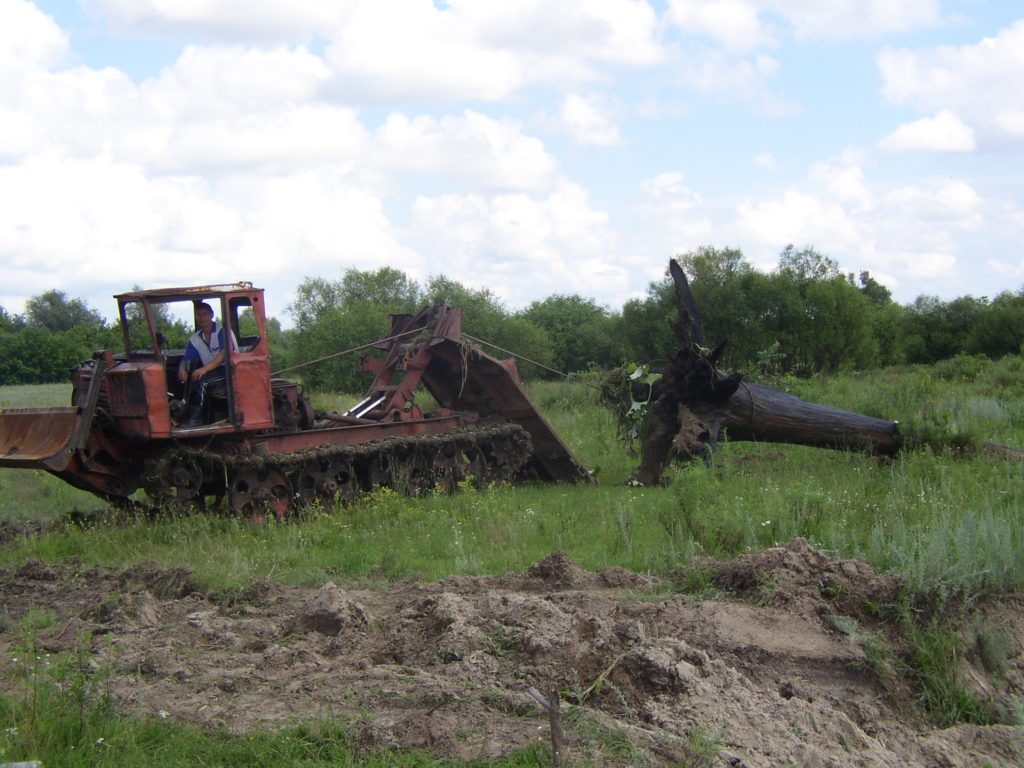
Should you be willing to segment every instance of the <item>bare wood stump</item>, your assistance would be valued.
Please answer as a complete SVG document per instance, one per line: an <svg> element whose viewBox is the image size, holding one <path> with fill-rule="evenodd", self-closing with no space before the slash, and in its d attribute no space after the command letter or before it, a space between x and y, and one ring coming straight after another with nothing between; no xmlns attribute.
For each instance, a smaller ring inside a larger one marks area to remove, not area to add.
<svg viewBox="0 0 1024 768"><path fill-rule="evenodd" d="M897 423L809 402L772 387L744 382L742 373L721 373L716 366L725 346L724 342L713 350L704 348L702 320L687 279L678 263L671 259L670 270L675 286L678 310L673 326L678 346L660 380L654 384L643 443L641 463L635 473L636 480L646 485L659 484L673 452L685 458L705 457L716 445L723 428L728 431L730 439L788 443L830 448L856 450L885 455L895 454L902 446Z"/></svg>

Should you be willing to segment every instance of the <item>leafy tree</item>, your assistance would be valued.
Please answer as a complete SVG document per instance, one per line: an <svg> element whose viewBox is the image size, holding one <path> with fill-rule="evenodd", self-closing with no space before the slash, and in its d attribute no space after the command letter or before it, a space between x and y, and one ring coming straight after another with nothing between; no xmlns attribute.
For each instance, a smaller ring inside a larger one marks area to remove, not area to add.
<svg viewBox="0 0 1024 768"><path fill-rule="evenodd" d="M14 314L9 314L4 307L0 306L0 332L8 332L17 331L22 329L27 326L24 317Z"/></svg>
<svg viewBox="0 0 1024 768"><path fill-rule="evenodd" d="M781 252L778 266L779 272L791 276L797 283L804 284L829 280L841 276L838 263L833 259L819 252L812 247L798 249L790 243Z"/></svg>
<svg viewBox="0 0 1024 768"><path fill-rule="evenodd" d="M863 291L854 284L852 276L843 276L834 260L811 248L797 249L790 245L780 253L778 269L769 275L755 270L736 249L700 248L677 257L688 278L702 315L705 341L709 346L728 341L722 365L739 370L760 368L769 355L775 373L795 372L805 374L844 367L864 367L876 364L882 351L874 326L876 311L869 296L880 302L886 300L885 288L863 275L869 291ZM628 347L638 360L665 359L674 350L675 342L669 327L677 311L672 281L668 278L650 285L647 298L626 303L622 317Z"/></svg>
<svg viewBox="0 0 1024 768"><path fill-rule="evenodd" d="M54 334L42 328L29 327L15 332L0 332L0 384L15 384L55 383L69 380L70 369L88 355L89 349L73 331L66 334Z"/></svg>
<svg viewBox="0 0 1024 768"><path fill-rule="evenodd" d="M980 309L968 332L965 351L969 354L979 353L995 358L1024 352L1024 291L1014 293L1007 291L1001 293L986 306Z"/></svg>
<svg viewBox="0 0 1024 768"><path fill-rule="evenodd" d="M391 312L410 312L422 300L419 285L399 270L391 267L383 267L373 271L363 271L353 268L346 269L341 279L333 282L320 278L307 278L298 287L296 297L287 310L295 319L297 328L302 329L310 327L332 310L352 305L373 303L391 308Z"/></svg>
<svg viewBox="0 0 1024 768"><path fill-rule="evenodd" d="M889 289L874 279L868 271L861 271L859 275L860 290L871 303L877 307L884 307L893 303L891 293Z"/></svg>
<svg viewBox="0 0 1024 768"><path fill-rule="evenodd" d="M299 287L297 297L288 310L297 321L294 333L288 335L288 364L297 364L325 357L385 336L388 326L388 314L415 312L421 299L418 285L399 270L385 267L374 271L362 271L352 268L346 270L339 281L332 282L317 278L306 279ZM373 378L359 368L359 355L347 355L302 368L299 375L308 385L320 389L353 392L365 390Z"/></svg>
<svg viewBox="0 0 1024 768"><path fill-rule="evenodd" d="M195 328L188 322L174 317L171 312L172 303L153 302L148 305L155 330L165 339L161 343L162 349L184 349ZM142 302L135 301L125 305L125 315L129 333L129 344L132 349L149 348L152 344ZM119 335L115 346L119 347L124 343ZM137 284L132 290L141 290Z"/></svg>
<svg viewBox="0 0 1024 768"><path fill-rule="evenodd" d="M713 346L727 340L726 355L722 363L737 369L753 364L759 352L772 344L774 339L768 328L773 321L774 305L771 288L766 276L753 269L738 250L703 247L676 257L687 276L702 316L705 342ZM677 311L674 285L666 270L666 278L649 284L647 298L628 300L622 310L622 328L629 357L635 360L665 362L675 350L676 342L672 327Z"/></svg>
<svg viewBox="0 0 1024 768"><path fill-rule="evenodd" d="M373 271L362 271L355 269L347 269L343 276L338 294L339 301L343 304L362 301L403 308L401 311L413 311L423 301L419 285L400 270L390 267L383 267Z"/></svg>
<svg viewBox="0 0 1024 768"><path fill-rule="evenodd" d="M769 277L755 270L737 249L701 247L697 251L684 254L677 258L689 278L694 297L701 309L706 344L714 345L727 341L723 364L730 367L741 368L752 366L764 350L772 346L778 340L774 330L778 313L775 298L776 291Z"/></svg>
<svg viewBox="0 0 1024 768"><path fill-rule="evenodd" d="M623 360L623 350L615 332L615 319L607 309L597 304L594 300L575 295L555 294L541 301L534 301L519 315L545 332L551 342L553 367L562 372L576 372L585 370L594 365L606 368L621 364Z"/></svg>
<svg viewBox="0 0 1024 768"><path fill-rule="evenodd" d="M877 307L872 314L872 333L878 344L878 362L879 366L900 365L907 361L907 340L903 332L906 324L907 308L892 301L885 305Z"/></svg>
<svg viewBox="0 0 1024 768"><path fill-rule="evenodd" d="M921 295L909 306L905 319L905 335L907 339L907 361L913 363L930 363L952 357L968 349L971 330L988 304L987 299L978 299L968 296L962 297L946 302L937 297Z"/></svg>
<svg viewBox="0 0 1024 768"><path fill-rule="evenodd" d="M66 331L77 326L84 326L97 330L103 329L105 321L100 313L92 309L80 298L69 298L65 292L53 289L27 300L25 316L29 327L45 329L55 333Z"/></svg>
<svg viewBox="0 0 1024 768"><path fill-rule="evenodd" d="M903 330L906 309L893 301L890 290L879 282L867 271L861 271L858 276L859 290L873 307L871 314L871 334L877 343L877 364L884 365L902 364L906 358L906 341Z"/></svg>
<svg viewBox="0 0 1024 768"><path fill-rule="evenodd" d="M805 358L797 362L808 372L835 371L844 368L868 368L877 364L879 349L872 332L872 311L868 298L847 280L838 275L831 278L813 281L807 287L805 295L805 315L808 325L800 344Z"/></svg>
<svg viewBox="0 0 1024 768"><path fill-rule="evenodd" d="M677 346L671 323L676 313L676 300L671 278L666 277L661 280L649 282L646 298L627 300L622 309L621 322L621 336L624 342L626 358L638 362L661 364L666 363Z"/></svg>
<svg viewBox="0 0 1024 768"><path fill-rule="evenodd" d="M303 330L312 326L329 310L338 307L341 302L341 282L333 282L320 278L307 278L297 287L296 296L292 303L287 307L287 311L294 317L297 327Z"/></svg>
<svg viewBox="0 0 1024 768"><path fill-rule="evenodd" d="M803 375L849 367L868 367L877 364L880 347L872 332L872 305L866 294L855 286L852 275L843 275L836 261L812 248L797 249L791 244L780 253L778 270L771 276L776 288L778 311L774 331L785 355L787 371Z"/></svg>

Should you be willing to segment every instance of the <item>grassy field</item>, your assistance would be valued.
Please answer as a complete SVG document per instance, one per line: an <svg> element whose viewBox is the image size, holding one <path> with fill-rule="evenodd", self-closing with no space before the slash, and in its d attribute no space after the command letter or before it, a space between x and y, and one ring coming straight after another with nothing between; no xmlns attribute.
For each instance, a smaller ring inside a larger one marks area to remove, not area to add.
<svg viewBox="0 0 1024 768"><path fill-rule="evenodd" d="M254 526L236 518L170 512L155 521L116 516L87 528L68 524L43 537L26 539L0 549L0 564L15 564L32 557L58 562L80 557L84 563L121 564L144 560L191 567L210 587L234 589L266 576L287 583L313 584L332 578L439 578L453 572L492 573L521 570L558 549L592 570L616 564L645 573L684 570L695 554L728 557L802 535L828 553L867 560L880 569L902 573L914 591L948 594L1021 589L1024 579L1022 504L1024 463L995 460L971 449L980 439L1024 447L1024 367L1016 357L993 363L970 358L944 364L781 383L807 399L901 421L902 429L920 437L924 446L888 461L857 454L791 446L725 443L717 453L713 469L698 464L673 468L667 487L641 488L624 484L637 458L616 436L614 421L591 388L576 382L538 382L531 387L534 400L584 464L598 473L599 488L532 484L410 499L385 490L370 493L351 508L308 510L299 523ZM0 519L61 519L70 512L96 510L101 502L41 472L2 470L0 474ZM0 401L4 406L66 403L66 387L2 387ZM351 397L318 395L318 407L344 407Z"/></svg>
<svg viewBox="0 0 1024 768"><path fill-rule="evenodd" d="M75 511L92 510L101 506L101 502L90 494L74 488L41 470L17 470L0 468L0 521L11 520L52 520ZM51 406L65 406L70 404L71 388L70 383L29 386L0 386L0 409Z"/></svg>
<svg viewBox="0 0 1024 768"><path fill-rule="evenodd" d="M406 498L388 491L371 492L350 508L314 508L290 522L254 525L235 518L168 511L156 521L111 512L88 527L66 521L70 512L97 510L99 501L41 472L0 470L0 519L57 520L48 534L11 541L0 549L0 565L18 565L30 559L121 566L146 560L193 569L197 581L226 596L261 577L291 584L318 584L328 580L375 581L404 578L437 579L452 573L496 574L522 570L558 549L589 570L613 565L684 578L695 555L729 557L801 536L829 554L859 558L907 578L909 601L954 599L964 606L985 595L1020 591L1024 585L1024 463L992 459L976 448L982 439L1024 448L1024 359L1013 357L995 363L966 357L933 366L777 382L787 389L814 401L900 421L902 430L922 446L888 461L857 454L790 446L724 443L710 469L701 464L673 467L666 487L642 488L625 484L637 457L617 438L615 423L592 389L578 383L536 383L530 387L537 404L584 463L599 474L598 488L532 484ZM344 732L331 724L272 734L213 734L170 723L136 721L93 704L71 724L25 711L40 695L59 696L92 684L82 677L77 687L63 685L0 701L0 720L38 725L38 740L9 734L0 745L0 759L53 754L39 739L80 746L77 758L59 764L104 766L105 749L90 737L90 717L122 741L136 765L434 765L438 762L417 754L359 755L351 750ZM68 386L0 388L2 407L65 404ZM544 765L544 755L523 752L500 765ZM317 407L343 408L355 398L321 393Z"/></svg>

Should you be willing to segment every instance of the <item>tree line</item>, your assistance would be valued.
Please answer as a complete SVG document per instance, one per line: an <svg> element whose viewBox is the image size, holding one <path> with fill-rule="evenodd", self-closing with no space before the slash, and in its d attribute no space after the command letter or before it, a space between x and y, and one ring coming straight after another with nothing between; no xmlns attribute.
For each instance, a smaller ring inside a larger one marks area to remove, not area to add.
<svg viewBox="0 0 1024 768"><path fill-rule="evenodd" d="M704 316L704 336L710 345L728 340L723 366L753 374L806 376L814 373L936 361L963 354L993 358L1021 353L1024 342L1024 289L1004 292L993 298L966 296L947 301L934 296L920 296L907 306L896 303L887 289L866 272L844 274L836 261L812 248L786 247L774 272L757 271L738 249L704 247L678 256ZM338 279L306 278L288 308L294 326L284 330L275 318L269 318L268 330L273 368L281 369L363 345L385 334L390 313L414 312L424 305L441 302L464 307L464 332L497 346L487 351L500 358L507 349L533 362L519 361L525 376L553 376L552 370L566 373L614 367L628 361L664 362L675 346L670 323L675 314L674 288L669 277L651 283L644 297L629 300L617 311L577 294L554 294L518 310L509 310L489 288L470 288L441 274L420 285L398 269L388 267L367 271L347 268ZM69 369L99 348L121 349L122 333L82 300L53 289L27 301L24 314L11 314L0 306L0 384L46 383L67 380ZM358 353L299 369L294 375L313 388L348 392L364 390L370 378L358 369ZM169 317L160 317L157 322L173 346L183 346L192 329Z"/></svg>

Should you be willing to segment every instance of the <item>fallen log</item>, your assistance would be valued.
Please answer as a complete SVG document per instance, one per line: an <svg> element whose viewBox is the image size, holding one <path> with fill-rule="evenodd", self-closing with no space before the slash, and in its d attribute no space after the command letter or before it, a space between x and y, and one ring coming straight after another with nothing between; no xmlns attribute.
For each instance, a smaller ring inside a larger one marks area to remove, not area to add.
<svg viewBox="0 0 1024 768"><path fill-rule="evenodd" d="M675 287L678 314L672 324L679 345L659 379L650 386L649 403L641 445L641 463L634 474L635 480L647 486L659 483L673 453L685 459L704 458L707 462L724 429L730 440L786 443L837 449L846 449L890 456L907 446L895 422L813 403L772 387L746 382L742 373L722 374L716 367L725 345L724 341L713 350L705 349L701 316L683 270L675 260L670 260L670 271ZM984 442L986 452L1019 459L1024 457L1024 451Z"/></svg>

